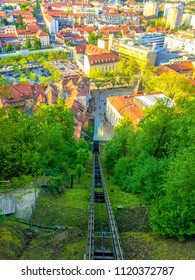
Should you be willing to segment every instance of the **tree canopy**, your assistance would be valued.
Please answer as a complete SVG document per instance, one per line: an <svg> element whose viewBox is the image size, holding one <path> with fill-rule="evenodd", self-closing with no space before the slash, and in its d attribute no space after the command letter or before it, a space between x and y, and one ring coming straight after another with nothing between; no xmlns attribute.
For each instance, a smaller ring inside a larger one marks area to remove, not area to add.
<svg viewBox="0 0 195 280"><path fill-rule="evenodd" d="M195 214L194 209L195 194L194 190L195 174L194 170L195 128L194 114L195 108L195 100L190 97L186 98L178 98L175 104L171 106L164 101L159 101L157 105L145 110L145 118L139 124L135 131L131 123L126 120L121 120L115 129L115 135L106 145L104 151L104 158L105 164L109 172L113 174L115 182L124 190L140 195L144 198L146 203L151 205L151 225L154 231L165 236L172 236L177 237L180 241L195 234L194 219Z"/></svg>
<svg viewBox="0 0 195 280"><path fill-rule="evenodd" d="M69 109L64 105L62 101L59 101L57 105L44 106L40 107L35 115L29 116L21 113L13 108L0 108L0 137L1 141L0 154L1 159L0 166L0 179L13 181L17 178L24 176L30 176L34 178L41 176L63 176L71 169L76 170L78 164L84 168L88 154L88 145L84 140L78 141L74 138L74 125L73 116Z"/></svg>

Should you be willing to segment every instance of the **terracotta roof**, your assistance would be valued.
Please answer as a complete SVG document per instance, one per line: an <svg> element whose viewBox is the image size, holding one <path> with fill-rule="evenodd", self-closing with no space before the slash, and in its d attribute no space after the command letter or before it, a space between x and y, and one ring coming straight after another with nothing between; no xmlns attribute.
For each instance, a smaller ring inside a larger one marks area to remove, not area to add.
<svg viewBox="0 0 195 280"><path fill-rule="evenodd" d="M9 3L16 3L14 4L23 3L27 1L25 0L1 0L2 5L3 4L6 3L4 4Z"/></svg>
<svg viewBox="0 0 195 280"><path fill-rule="evenodd" d="M20 15L21 13L22 17L25 16L33 16L33 13L30 11L20 11Z"/></svg>
<svg viewBox="0 0 195 280"><path fill-rule="evenodd" d="M79 53L84 53L88 55L99 54L109 53L109 51L105 50L91 44L86 44L88 45L80 46L75 47L76 52Z"/></svg>
<svg viewBox="0 0 195 280"><path fill-rule="evenodd" d="M39 85L35 85L33 86L29 84L31 83L21 83L23 84L16 85L12 85L8 86L8 90L10 94L6 94L1 96L4 106L5 105L11 104L24 99L35 98L39 93L43 92L43 88L41 84Z"/></svg>
<svg viewBox="0 0 195 280"><path fill-rule="evenodd" d="M171 73L176 72L170 68L166 65L164 65L156 67L155 72L158 76L162 74L163 73L168 73L173 72Z"/></svg>
<svg viewBox="0 0 195 280"><path fill-rule="evenodd" d="M45 32L43 30L39 29L36 34L36 35L40 37L41 36L45 36L49 37L49 35Z"/></svg>
<svg viewBox="0 0 195 280"><path fill-rule="evenodd" d="M86 45L79 45L81 46L76 46L75 49L77 54L80 53L85 53L86 47Z"/></svg>
<svg viewBox="0 0 195 280"><path fill-rule="evenodd" d="M6 17L6 12L0 11L0 17Z"/></svg>
<svg viewBox="0 0 195 280"><path fill-rule="evenodd" d="M50 15L46 14L48 15L45 15L45 19L50 22L54 20L53 19Z"/></svg>
<svg viewBox="0 0 195 280"><path fill-rule="evenodd" d="M74 122L76 127L75 128L74 134L75 138L80 139L81 135L82 125L81 121L80 123L76 118L74 118Z"/></svg>
<svg viewBox="0 0 195 280"><path fill-rule="evenodd" d="M107 98L107 102L108 100L112 105L119 113L122 116L129 116L129 117L133 123L133 124L137 124L138 122L138 120L143 119L144 116L139 108L133 101L133 97L128 97L126 98L122 96L112 96Z"/></svg>
<svg viewBox="0 0 195 280"><path fill-rule="evenodd" d="M72 111L72 112L77 120L83 124L86 122L87 118L84 112L84 107L76 100L74 100L71 111Z"/></svg>
<svg viewBox="0 0 195 280"><path fill-rule="evenodd" d="M169 68L175 71L176 72L180 73L184 73L195 72L195 69L192 63L193 62L188 61L190 62L174 63L169 65L165 65Z"/></svg>
<svg viewBox="0 0 195 280"><path fill-rule="evenodd" d="M109 63L118 62L120 60L118 56L116 54L110 53L106 53L106 54L90 55L88 57L90 65L102 64Z"/></svg>
<svg viewBox="0 0 195 280"><path fill-rule="evenodd" d="M59 10L46 10L45 13L46 14L52 17L57 17L66 18L67 16L68 15L64 12Z"/></svg>
<svg viewBox="0 0 195 280"><path fill-rule="evenodd" d="M28 30L37 31L40 29L38 25L34 22L30 23L28 25Z"/></svg>

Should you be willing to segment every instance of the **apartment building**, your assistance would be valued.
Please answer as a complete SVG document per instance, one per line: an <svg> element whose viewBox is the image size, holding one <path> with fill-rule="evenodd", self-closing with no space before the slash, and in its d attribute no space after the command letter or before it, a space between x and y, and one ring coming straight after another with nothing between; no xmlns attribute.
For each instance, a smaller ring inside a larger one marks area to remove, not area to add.
<svg viewBox="0 0 195 280"><path fill-rule="evenodd" d="M119 121L122 117L128 116L134 125L136 126L139 121L144 117L141 111L138 106L134 103L134 99L133 96L125 96L127 97L121 96L110 96L112 97L108 97L106 101L106 114L107 120L112 124L110 125L115 126Z"/></svg>
<svg viewBox="0 0 195 280"><path fill-rule="evenodd" d="M149 48L145 46L139 46L133 45L133 43L129 44L131 43L124 44L126 43L119 43L117 47L115 44L115 51L117 48L117 51L120 57L137 59L136 60L140 63L145 64L149 61L150 61L152 65L155 65L157 53L157 50L153 48ZM113 47L112 50L114 51Z"/></svg>
<svg viewBox="0 0 195 280"><path fill-rule="evenodd" d="M158 17L158 13L160 4L159 2L155 2L149 1L150 2L146 2L144 5L144 9L143 14L146 18L147 17L153 16Z"/></svg>
<svg viewBox="0 0 195 280"><path fill-rule="evenodd" d="M131 96L133 95L125 96L112 96L107 98L106 109L106 117L113 127L117 124L122 117L128 116L132 122L134 126L137 126L140 120L144 118L144 116L143 112L145 109L155 105L158 101L159 100L164 100L166 101L168 106L172 106L173 105L173 101L161 93L157 93L155 94L145 95Z"/></svg>
<svg viewBox="0 0 195 280"><path fill-rule="evenodd" d="M16 31L16 35L19 41L24 45L27 39L31 39L29 40L33 41L35 37L39 38L42 46L48 46L49 44L49 36L46 32L42 30L34 23L27 25L27 29L17 29Z"/></svg>
<svg viewBox="0 0 195 280"><path fill-rule="evenodd" d="M85 74L88 74L90 71L91 67L98 68L102 70L102 72L105 72L113 70L116 66L120 59L119 59L118 55L111 53L103 53L105 54L93 55L84 55L84 66L83 70Z"/></svg>
<svg viewBox="0 0 195 280"><path fill-rule="evenodd" d="M150 48L153 47L157 48L162 47L163 47L165 39L165 34L159 33L147 33L143 35L142 34L138 41L142 45Z"/></svg>
<svg viewBox="0 0 195 280"><path fill-rule="evenodd" d="M108 50L109 48L109 38L101 38L99 39L98 40L98 47L103 49Z"/></svg>
<svg viewBox="0 0 195 280"><path fill-rule="evenodd" d="M178 50L186 52L191 55L195 55L195 39L186 38L180 35L181 36L172 35L168 35L165 37L165 41L164 46L165 47L170 50Z"/></svg>
<svg viewBox="0 0 195 280"><path fill-rule="evenodd" d="M168 15L169 10L173 5L173 3L165 3L164 6L164 10L163 17L167 17Z"/></svg>
<svg viewBox="0 0 195 280"><path fill-rule="evenodd" d="M179 28L181 24L183 14L184 10L184 6L179 3L180 4L176 4L169 8L166 22L166 26L169 27L171 28L169 29Z"/></svg>
<svg viewBox="0 0 195 280"><path fill-rule="evenodd" d="M49 15L45 15L44 20L46 25L48 29L50 34L54 34L58 33L59 29L58 22L59 21L53 18L53 17Z"/></svg>
<svg viewBox="0 0 195 280"><path fill-rule="evenodd" d="M16 29L15 25L0 25L0 34L15 34L16 33Z"/></svg>

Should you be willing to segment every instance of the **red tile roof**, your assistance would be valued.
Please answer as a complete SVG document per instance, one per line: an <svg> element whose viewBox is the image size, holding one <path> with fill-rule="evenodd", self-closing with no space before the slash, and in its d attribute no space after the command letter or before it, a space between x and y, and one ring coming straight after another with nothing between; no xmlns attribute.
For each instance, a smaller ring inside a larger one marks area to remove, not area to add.
<svg viewBox="0 0 195 280"><path fill-rule="evenodd" d="M139 108L133 101L133 97L130 97L126 98L122 96L113 96L106 98L119 113L122 116L128 116L134 124L138 124L138 120L143 119L144 116Z"/></svg>
<svg viewBox="0 0 195 280"><path fill-rule="evenodd" d="M116 54L110 53L106 53L102 54L90 55L88 57L90 65L94 65L101 64L109 63L118 62L120 60L118 56Z"/></svg>
<svg viewBox="0 0 195 280"><path fill-rule="evenodd" d="M43 93L44 91L43 87L40 83L40 85L35 85L33 86L29 84L31 83L21 83L23 84L16 85L12 85L8 86L8 90L9 94L5 94L1 96L1 98L3 102L4 105L12 104L21 100L26 99L36 98L39 93Z"/></svg>
<svg viewBox="0 0 195 280"><path fill-rule="evenodd" d="M38 37L42 36L40 37L44 36L45 38L45 36L49 37L49 35L45 32L43 30L39 29L36 34L36 36L40 36Z"/></svg>
<svg viewBox="0 0 195 280"><path fill-rule="evenodd" d="M175 72L182 73L191 73L195 72L195 68L192 63L193 62L187 61L189 62L176 63L165 65L169 68L175 71Z"/></svg>

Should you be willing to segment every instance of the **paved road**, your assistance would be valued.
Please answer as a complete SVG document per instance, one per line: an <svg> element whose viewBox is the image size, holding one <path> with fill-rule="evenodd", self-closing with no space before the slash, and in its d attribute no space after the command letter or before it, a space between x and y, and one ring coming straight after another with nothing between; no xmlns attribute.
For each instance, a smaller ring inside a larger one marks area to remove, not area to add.
<svg viewBox="0 0 195 280"><path fill-rule="evenodd" d="M132 93L132 88L124 88L119 91L115 89L108 90L96 90L92 91L92 94L94 98L94 105L96 109L92 112L92 116L95 118L94 133L94 139L96 140L100 140L105 141L109 140L113 137L114 133L113 128L111 124L105 120L106 108L106 98L110 96L123 95L128 95Z"/></svg>

